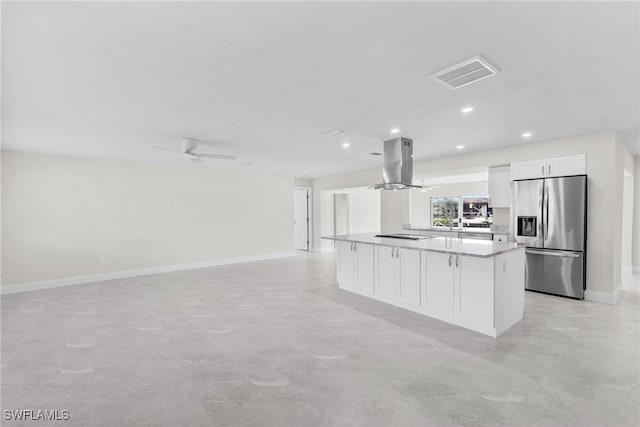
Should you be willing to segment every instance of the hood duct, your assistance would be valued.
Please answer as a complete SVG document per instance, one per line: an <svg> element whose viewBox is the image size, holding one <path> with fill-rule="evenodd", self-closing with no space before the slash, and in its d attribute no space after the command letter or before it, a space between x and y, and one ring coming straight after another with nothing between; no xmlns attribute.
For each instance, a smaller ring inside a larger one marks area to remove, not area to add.
<svg viewBox="0 0 640 427"><path fill-rule="evenodd" d="M384 155L383 178L383 183L371 186L370 189L391 190L398 190L416 188L422 188L422 186L412 185L413 171L413 140L406 138L400 137L384 142Z"/></svg>

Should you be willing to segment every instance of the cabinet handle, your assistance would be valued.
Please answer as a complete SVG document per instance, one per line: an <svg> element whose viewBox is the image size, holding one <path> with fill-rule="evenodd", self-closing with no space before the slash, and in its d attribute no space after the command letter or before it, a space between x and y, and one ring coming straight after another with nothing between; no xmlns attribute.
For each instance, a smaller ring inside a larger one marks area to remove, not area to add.
<svg viewBox="0 0 640 427"><path fill-rule="evenodd" d="M506 273L506 260L503 260L503 273Z"/></svg>
<svg viewBox="0 0 640 427"><path fill-rule="evenodd" d="M449 258L449 266L452 266L452 255L450 255Z"/></svg>
<svg viewBox="0 0 640 427"><path fill-rule="evenodd" d="M396 248L396 257L399 259L400 258L399 253L399 248Z"/></svg>
<svg viewBox="0 0 640 427"><path fill-rule="evenodd" d="M455 266L458 267L459 267L459 257L457 254L456 259Z"/></svg>
<svg viewBox="0 0 640 427"><path fill-rule="evenodd" d="M541 170L541 174L544 175L544 165L542 165Z"/></svg>
<svg viewBox="0 0 640 427"><path fill-rule="evenodd" d="M549 163L548 168L548 174L551 174L551 166Z"/></svg>
<svg viewBox="0 0 640 427"><path fill-rule="evenodd" d="M354 251L357 251L357 244L358 243L354 242Z"/></svg>

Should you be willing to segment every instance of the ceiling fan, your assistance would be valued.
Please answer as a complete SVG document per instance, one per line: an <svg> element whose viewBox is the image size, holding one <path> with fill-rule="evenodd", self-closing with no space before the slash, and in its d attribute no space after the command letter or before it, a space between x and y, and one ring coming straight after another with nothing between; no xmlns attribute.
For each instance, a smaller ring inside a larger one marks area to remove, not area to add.
<svg viewBox="0 0 640 427"><path fill-rule="evenodd" d="M206 143L193 138L182 138L182 151L154 145L151 147L158 149L179 153L193 162L200 162L204 159L209 158L213 159L232 160L236 159L237 155L227 154L199 153L194 151Z"/></svg>

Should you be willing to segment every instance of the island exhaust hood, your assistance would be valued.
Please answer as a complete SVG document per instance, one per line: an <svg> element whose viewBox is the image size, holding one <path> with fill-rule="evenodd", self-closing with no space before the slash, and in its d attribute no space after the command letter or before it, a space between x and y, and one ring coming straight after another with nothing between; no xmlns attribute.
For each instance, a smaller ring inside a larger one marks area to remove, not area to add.
<svg viewBox="0 0 640 427"><path fill-rule="evenodd" d="M383 178L383 183L368 187L371 189L390 190L397 190L417 188L417 189L424 187L412 184L413 172L413 140L403 137L399 137L384 142L384 155Z"/></svg>

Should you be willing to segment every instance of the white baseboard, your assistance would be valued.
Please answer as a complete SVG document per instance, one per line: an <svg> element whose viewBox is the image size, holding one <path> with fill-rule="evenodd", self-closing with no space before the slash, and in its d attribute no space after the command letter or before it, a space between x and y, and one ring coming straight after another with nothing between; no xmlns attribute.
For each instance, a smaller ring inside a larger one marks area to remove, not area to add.
<svg viewBox="0 0 640 427"><path fill-rule="evenodd" d="M0 294L5 295L24 292L68 286L77 285L95 282L171 272L203 268L234 264L267 260L296 256L296 251L290 251L276 253L214 260L145 268L113 272L82 276L77 276L58 279L24 283L4 286L0 290Z"/></svg>
<svg viewBox="0 0 640 427"><path fill-rule="evenodd" d="M585 300L595 302L615 305L620 295L621 289L622 288L618 288L614 294L602 292L593 291L585 290Z"/></svg>

